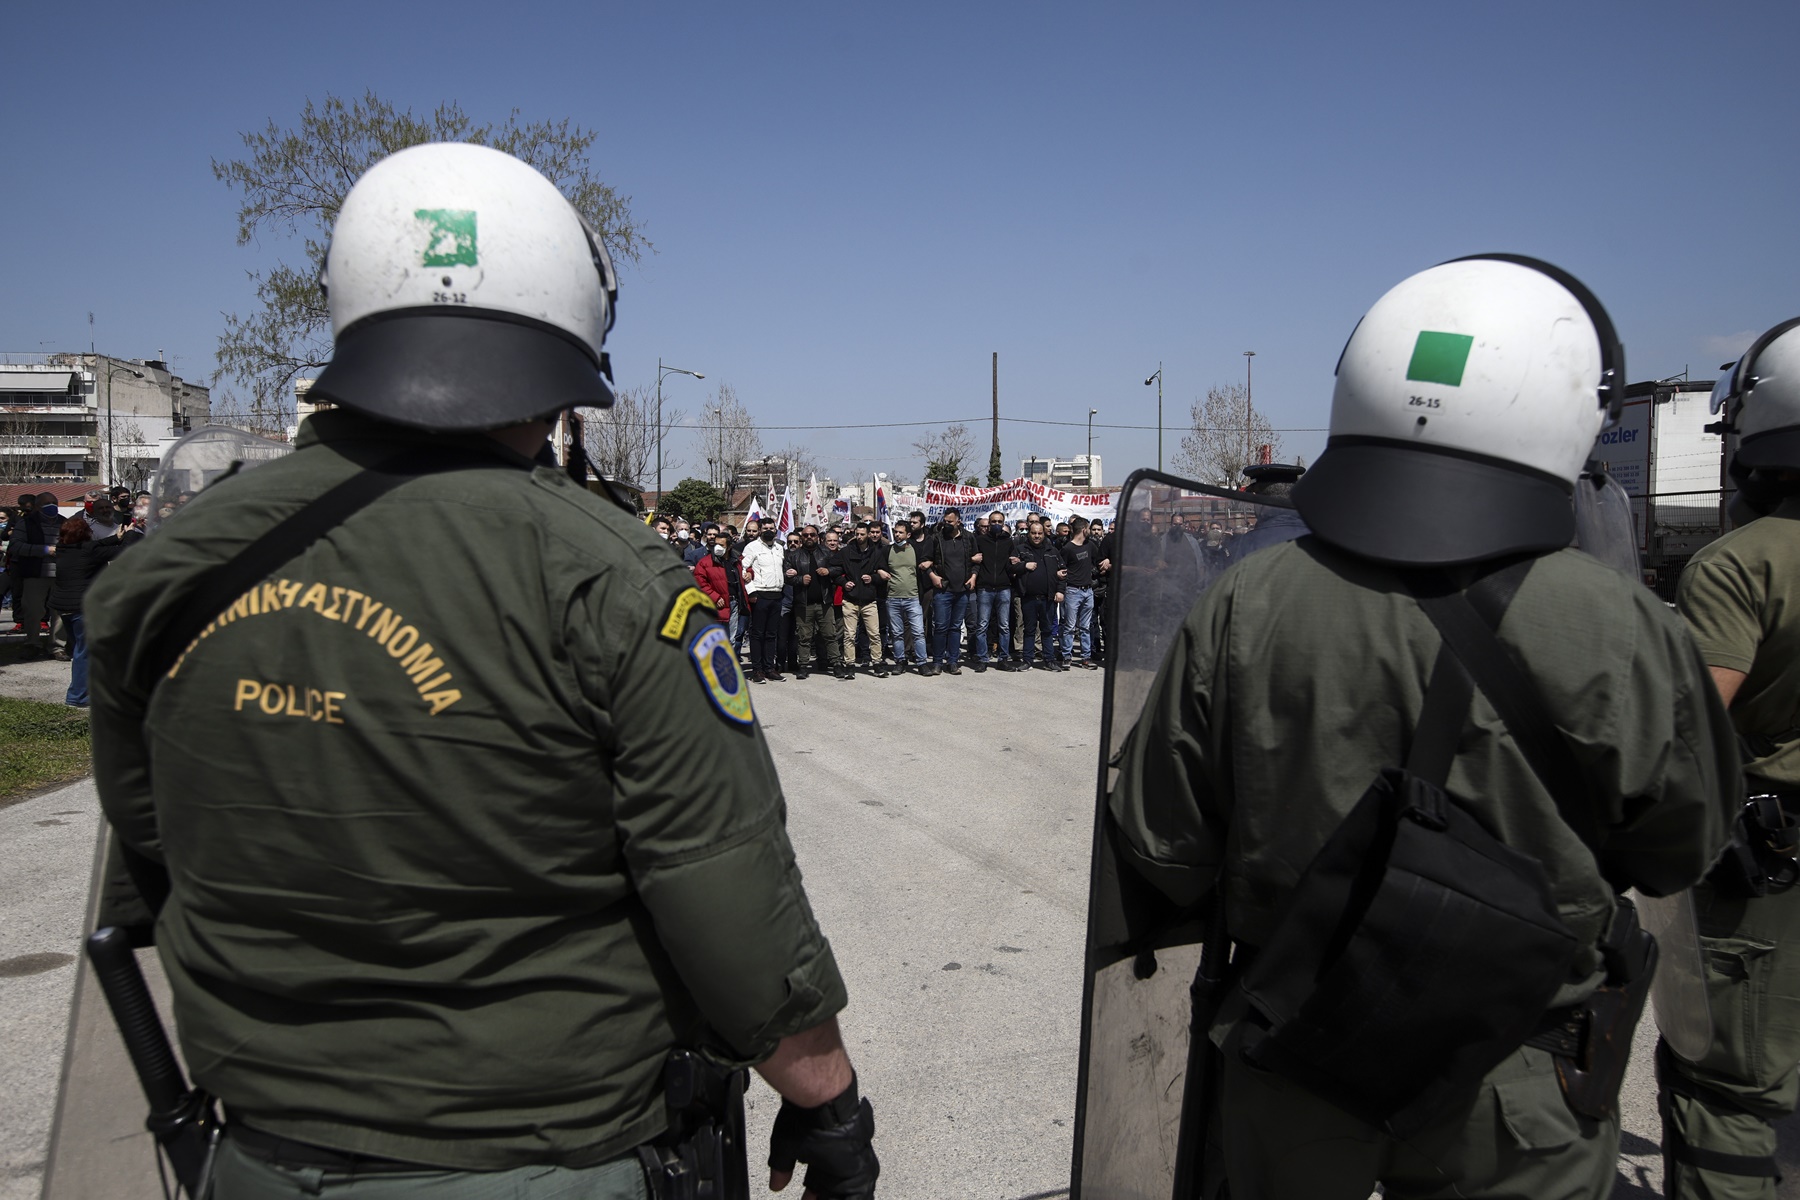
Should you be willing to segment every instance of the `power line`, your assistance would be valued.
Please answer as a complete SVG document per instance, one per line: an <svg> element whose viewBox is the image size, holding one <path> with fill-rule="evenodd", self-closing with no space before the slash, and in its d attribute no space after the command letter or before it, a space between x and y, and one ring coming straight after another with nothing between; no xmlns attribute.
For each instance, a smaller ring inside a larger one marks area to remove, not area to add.
<svg viewBox="0 0 1800 1200"><path fill-rule="evenodd" d="M970 425L984 417L945 420L816 425L767 425L753 422L753 427L757 432L790 431L815 432L827 431L948 426L957 424ZM1088 423L1046 419L1001 417L1002 423L1009 423L1086 428ZM1251 432L1292 433L1330 432L1326 427L1259 427ZM1095 423L1094 429L1153 431L1158 427L1150 425ZM600 421L630 428L655 429L655 422L630 422L602 416ZM721 428L715 424L671 425L666 429L708 432ZM1242 427L1207 427L1208 431L1235 433L1246 432Z"/></svg>

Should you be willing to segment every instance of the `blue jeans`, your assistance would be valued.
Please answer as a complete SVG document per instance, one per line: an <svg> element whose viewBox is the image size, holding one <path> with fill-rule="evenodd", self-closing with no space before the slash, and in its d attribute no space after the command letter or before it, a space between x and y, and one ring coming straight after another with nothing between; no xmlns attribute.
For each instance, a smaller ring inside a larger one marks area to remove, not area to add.
<svg viewBox="0 0 1800 1200"><path fill-rule="evenodd" d="M1072 661L1074 644L1079 633L1080 653L1078 657L1082 659L1090 659L1092 652L1089 627L1093 612L1093 589L1065 588L1062 610L1061 645L1064 661Z"/></svg>
<svg viewBox="0 0 1800 1200"><path fill-rule="evenodd" d="M89 702L88 687L89 668L83 615L78 612L66 612L61 615L69 631L71 666L70 682L65 697L65 704L87 706Z"/></svg>
<svg viewBox="0 0 1800 1200"><path fill-rule="evenodd" d="M1057 657L1053 622L1054 604L1049 595L1023 595L1022 600L1023 660L1026 664L1032 664L1036 653L1038 640L1042 638L1044 660L1053 662Z"/></svg>
<svg viewBox="0 0 1800 1200"><path fill-rule="evenodd" d="M959 666L962 652L962 631L969 605L969 594L964 592L952 593L940 590L934 597L934 613L938 634L938 662L950 666Z"/></svg>
<svg viewBox="0 0 1800 1200"><path fill-rule="evenodd" d="M977 660L984 663L989 662L988 635L993 630L998 648L996 657L998 661L1005 661L1010 655L1011 590L1007 588L984 589L977 592L975 598L976 610L975 633Z"/></svg>
<svg viewBox="0 0 1800 1200"><path fill-rule="evenodd" d="M923 629L924 621L922 605L917 598L890 598L885 602L892 638L894 659L903 664L909 660L905 651L908 644L912 646L911 663L921 666L927 659Z"/></svg>

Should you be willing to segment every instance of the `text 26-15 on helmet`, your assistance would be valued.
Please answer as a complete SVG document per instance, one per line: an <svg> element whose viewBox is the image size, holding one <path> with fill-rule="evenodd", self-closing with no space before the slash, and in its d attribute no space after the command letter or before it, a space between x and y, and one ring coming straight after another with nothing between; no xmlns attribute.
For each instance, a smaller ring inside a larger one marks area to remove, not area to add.
<svg viewBox="0 0 1800 1200"><path fill-rule="evenodd" d="M1780 323L1763 333L1737 362L1725 364L1712 394L1712 408L1740 438L1729 470L1740 491L1732 506L1737 523L1768 512L1795 488L1774 478L1781 471L1800 471L1800 316Z"/></svg>
<svg viewBox="0 0 1800 1200"><path fill-rule="evenodd" d="M327 298L335 342L333 357L313 385L313 394L396 424L434 431L485 430L543 417L574 406L607 406L614 400L604 342L616 314L617 284L613 265L597 234L550 180L525 163L493 149L462 143L435 143L403 149L373 165L349 191L335 225L320 282Z"/></svg>
<svg viewBox="0 0 1800 1200"><path fill-rule="evenodd" d="M1574 533L1572 488L1602 427L1617 415L1624 385L1624 354L1605 309L1579 281L1552 265L1520 256L1495 254L1448 261L1402 281L1374 304L1352 333L1338 364L1327 449L1294 488L1294 503L1317 537L1360 556L1397 565L1447 565L1569 545Z"/></svg>

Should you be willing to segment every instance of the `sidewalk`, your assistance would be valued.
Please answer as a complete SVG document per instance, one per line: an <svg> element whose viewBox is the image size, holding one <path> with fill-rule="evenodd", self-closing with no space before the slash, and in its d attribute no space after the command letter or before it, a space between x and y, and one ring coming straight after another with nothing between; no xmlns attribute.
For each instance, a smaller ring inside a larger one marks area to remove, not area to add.
<svg viewBox="0 0 1800 1200"><path fill-rule="evenodd" d="M63 703L69 682L70 664L47 657L30 661L25 658L26 639L22 632L11 632L15 622L11 610L0 608L0 696L57 704ZM50 646L45 640L42 644L47 656Z"/></svg>

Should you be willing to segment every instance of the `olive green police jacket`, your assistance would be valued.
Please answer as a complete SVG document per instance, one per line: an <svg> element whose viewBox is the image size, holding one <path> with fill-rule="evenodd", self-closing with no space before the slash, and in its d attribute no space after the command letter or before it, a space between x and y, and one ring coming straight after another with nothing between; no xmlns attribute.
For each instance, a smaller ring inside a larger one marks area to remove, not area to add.
<svg viewBox="0 0 1800 1200"><path fill-rule="evenodd" d="M1251 555L1216 580L1186 620L1150 691L1143 716L1124 750L1110 805L1140 869L1179 903L1193 903L1222 879L1228 923L1233 939L1254 946L1266 943L1298 877L1383 767L1403 765L1441 638L1393 572L1306 538ZM1727 716L1682 623L1650 592L1584 553L1564 549L1537 560L1503 618L1499 636L1530 676L1580 764L1603 836L1602 865L1567 825L1488 701L1477 691L1447 786L1501 840L1544 864L1562 919L1586 946L1554 1004L1584 998L1602 977L1593 947L1614 907L1613 884L1665 895L1697 881L1721 851L1738 793L1737 757Z"/></svg>
<svg viewBox="0 0 1800 1200"><path fill-rule="evenodd" d="M730 1061L761 1061L781 1038L820 1023L846 1004L844 985L800 884L778 779L728 643L683 568L634 516L483 438L446 439L492 453L495 465L413 479L347 520L230 606L162 680L147 679L156 631L179 609L185 585L360 468L420 443L419 436L340 410L309 419L294 454L213 486L106 574L88 598L96 775L106 814L127 843L166 863L173 885L155 932L173 986L180 1039L195 1081L265 1131L349 1151L462 1169L603 1162L663 1129L660 1066L674 1045L705 1045Z"/></svg>

